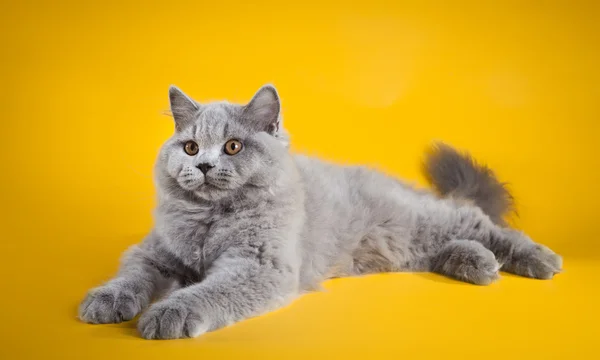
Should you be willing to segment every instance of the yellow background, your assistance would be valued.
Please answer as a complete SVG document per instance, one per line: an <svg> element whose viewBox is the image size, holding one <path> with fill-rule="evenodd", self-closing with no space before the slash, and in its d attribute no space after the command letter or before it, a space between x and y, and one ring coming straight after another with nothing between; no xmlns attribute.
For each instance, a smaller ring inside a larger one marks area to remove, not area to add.
<svg viewBox="0 0 600 360"><path fill-rule="evenodd" d="M592 358L597 349L600 262L598 246L600 73L600 11L596 1L415 1L309 2L292 6L285 2L197 1L183 2L3 1L0 7L2 137L0 151L1 291L0 358L112 359L255 358L259 359L330 358L541 358ZM153 189L151 170L159 146L172 133L172 121L161 113L168 108L167 87L174 83L200 101L225 98L245 102L263 82L275 83L283 100L285 124L292 135L294 149L341 162L376 164L386 171L423 185L418 166L427 145L434 139L445 140L491 165L503 180L509 181L518 201L519 217L514 224L565 256L565 272L550 281L535 281L508 275L489 287L475 287L429 274L394 274L326 282L326 292L306 295L287 308L192 340L153 342L139 339L134 324L90 326L76 320L76 307L87 290L113 275L121 252L142 237L152 225Z"/></svg>

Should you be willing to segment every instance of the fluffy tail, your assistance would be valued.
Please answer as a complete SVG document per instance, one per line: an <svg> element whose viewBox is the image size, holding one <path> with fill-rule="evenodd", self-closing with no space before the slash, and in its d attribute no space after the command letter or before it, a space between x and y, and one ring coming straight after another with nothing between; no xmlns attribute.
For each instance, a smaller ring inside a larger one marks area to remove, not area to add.
<svg viewBox="0 0 600 360"><path fill-rule="evenodd" d="M486 166L476 162L468 153L461 153L449 146L441 143L435 145L425 160L424 167L426 177L433 187L443 196L451 196L471 200L487 214L495 224L505 225L504 216L514 210L514 198L506 188L506 184L499 181L492 170Z"/></svg>

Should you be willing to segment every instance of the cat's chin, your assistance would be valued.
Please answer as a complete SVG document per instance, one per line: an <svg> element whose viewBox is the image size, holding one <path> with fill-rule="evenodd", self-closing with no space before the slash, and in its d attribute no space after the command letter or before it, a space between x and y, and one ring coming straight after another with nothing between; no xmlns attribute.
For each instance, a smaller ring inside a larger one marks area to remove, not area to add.
<svg viewBox="0 0 600 360"><path fill-rule="evenodd" d="M197 185L195 184L191 184L183 182L179 182L179 186L184 190L186 191L193 192L201 191L205 183Z"/></svg>

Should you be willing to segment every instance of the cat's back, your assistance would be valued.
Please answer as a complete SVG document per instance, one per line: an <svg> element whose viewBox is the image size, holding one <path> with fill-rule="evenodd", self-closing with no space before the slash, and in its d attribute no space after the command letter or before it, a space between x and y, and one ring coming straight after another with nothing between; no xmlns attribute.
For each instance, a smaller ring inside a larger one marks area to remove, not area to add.
<svg viewBox="0 0 600 360"><path fill-rule="evenodd" d="M322 203L329 201L340 202L344 201L359 206L362 201L369 201L380 197L388 197L392 191L394 195L408 198L425 196L429 195L429 192L417 190L411 186L404 183L396 178L387 175L382 172L366 166L358 165L341 165L322 160L318 158L304 155L295 155L295 161L304 185L307 198Z"/></svg>
<svg viewBox="0 0 600 360"><path fill-rule="evenodd" d="M302 155L296 155L295 159L304 188L305 196L305 204L310 216L311 212L315 213L335 211L341 216L349 215L349 207L352 203L356 204L357 197L364 181L369 172L365 169L357 166L347 166L339 165L313 157Z"/></svg>
<svg viewBox="0 0 600 360"><path fill-rule="evenodd" d="M392 217L399 218L407 218L426 211L440 201L431 191L417 189L399 180L380 171L364 166L350 166L338 165L315 158L302 155L296 155L295 159L304 189L305 200L306 224L311 235L324 239L331 238L333 233L337 237L352 234L359 234L370 228L388 220ZM349 239L337 239L343 241Z"/></svg>
<svg viewBox="0 0 600 360"><path fill-rule="evenodd" d="M433 200L432 194L426 191L417 190L393 177L365 166L345 165L338 165L315 158L297 154L295 158L304 189L306 218L309 229L313 236L325 235L327 239L331 233L340 234L357 234L389 217L389 212L398 212L399 208L405 207L410 208L417 207L420 202Z"/></svg>
<svg viewBox="0 0 600 360"><path fill-rule="evenodd" d="M324 190L329 193L339 190L343 190L348 183L349 177L349 167L342 166L321 160L315 157L296 154L294 158L302 180L309 194L314 191Z"/></svg>

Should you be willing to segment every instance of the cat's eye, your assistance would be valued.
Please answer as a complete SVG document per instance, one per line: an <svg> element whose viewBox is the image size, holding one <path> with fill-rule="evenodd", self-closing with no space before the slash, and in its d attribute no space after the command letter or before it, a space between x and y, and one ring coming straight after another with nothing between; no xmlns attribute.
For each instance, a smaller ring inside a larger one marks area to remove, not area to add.
<svg viewBox="0 0 600 360"><path fill-rule="evenodd" d="M237 139L233 139L228 141L225 145L224 150L226 154L230 155L234 155L240 152L243 146L241 142Z"/></svg>
<svg viewBox="0 0 600 360"><path fill-rule="evenodd" d="M199 147L197 143L193 141L187 141L184 146L184 150L188 155L192 156L197 154L199 150Z"/></svg>

